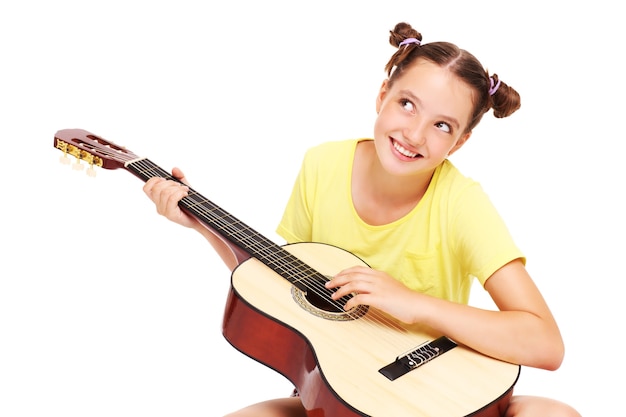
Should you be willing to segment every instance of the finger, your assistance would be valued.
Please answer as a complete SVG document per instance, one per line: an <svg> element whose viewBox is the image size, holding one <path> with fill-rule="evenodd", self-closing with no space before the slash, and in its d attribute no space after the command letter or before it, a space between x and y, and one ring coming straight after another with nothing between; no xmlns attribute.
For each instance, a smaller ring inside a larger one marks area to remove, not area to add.
<svg viewBox="0 0 626 417"><path fill-rule="evenodd" d="M188 186L182 186L178 183L172 182L168 182L162 191L160 195L160 205L165 212L166 213L178 213L179 208L178 204L180 200L188 195Z"/></svg>
<svg viewBox="0 0 626 417"><path fill-rule="evenodd" d="M340 273L369 273L373 271L373 269L368 267L357 265L355 266L349 267L341 271Z"/></svg>
<svg viewBox="0 0 626 417"><path fill-rule="evenodd" d="M172 176L180 181L185 184L188 185L188 181L185 176L183 172L180 168L176 167L175 166L172 170Z"/></svg>
<svg viewBox="0 0 626 417"><path fill-rule="evenodd" d="M348 300L344 306L344 310L347 311L351 310L351 309L360 305L370 305L367 303L367 299L364 295L358 294L356 294Z"/></svg>
<svg viewBox="0 0 626 417"><path fill-rule="evenodd" d="M372 289L372 285L368 282L359 280L355 280L348 283L336 289L336 291L332 294L332 298L336 299L353 294L370 293Z"/></svg>
<svg viewBox="0 0 626 417"><path fill-rule="evenodd" d="M331 289L332 288L341 287L349 283L352 278L352 274L340 273L333 277L323 285L327 288Z"/></svg>
<svg viewBox="0 0 626 417"><path fill-rule="evenodd" d="M373 276L374 272L371 268L362 266L354 266L345 269L336 274L334 278L344 278L348 277L349 279L353 279L356 277L362 277Z"/></svg>
<svg viewBox="0 0 626 417"><path fill-rule="evenodd" d="M143 189L144 193L148 195L149 196L151 196L153 192L154 186L159 183L165 181L165 179L160 177L155 177L151 178L144 184Z"/></svg>

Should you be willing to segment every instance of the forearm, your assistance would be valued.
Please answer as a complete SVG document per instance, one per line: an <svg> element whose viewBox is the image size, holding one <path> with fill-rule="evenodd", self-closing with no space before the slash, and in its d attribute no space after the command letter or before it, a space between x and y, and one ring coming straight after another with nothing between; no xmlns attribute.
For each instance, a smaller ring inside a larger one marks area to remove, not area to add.
<svg viewBox="0 0 626 417"><path fill-rule="evenodd" d="M229 270L233 270L240 263L236 255L231 246L228 245L216 232L197 221L197 224L192 226L192 228L201 234L211 245L215 251L225 264Z"/></svg>
<svg viewBox="0 0 626 417"><path fill-rule="evenodd" d="M526 311L492 311L430 297L420 294L415 294L419 299L416 305L416 320L444 334L457 342L472 348L486 355L521 365L552 370L559 367L563 357L563 342L557 327L550 314L546 318Z"/></svg>

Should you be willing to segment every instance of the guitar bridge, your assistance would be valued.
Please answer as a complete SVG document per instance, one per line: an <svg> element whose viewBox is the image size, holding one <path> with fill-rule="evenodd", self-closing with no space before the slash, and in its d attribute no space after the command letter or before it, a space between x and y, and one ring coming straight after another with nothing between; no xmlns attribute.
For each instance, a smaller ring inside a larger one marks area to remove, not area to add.
<svg viewBox="0 0 626 417"><path fill-rule="evenodd" d="M394 380L438 357L457 346L455 342L444 336L442 336L430 342L421 345L414 350L400 356L393 362L380 369L379 372L390 380Z"/></svg>

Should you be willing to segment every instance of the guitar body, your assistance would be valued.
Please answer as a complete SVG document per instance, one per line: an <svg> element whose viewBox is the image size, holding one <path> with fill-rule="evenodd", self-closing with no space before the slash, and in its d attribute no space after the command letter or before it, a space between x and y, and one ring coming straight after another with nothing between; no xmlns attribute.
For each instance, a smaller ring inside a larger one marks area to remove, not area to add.
<svg viewBox="0 0 626 417"><path fill-rule="evenodd" d="M350 417L361 416L384 417L501 417L507 406L520 372L520 366L490 358L420 326L408 326L371 307L360 306L346 312L343 308L348 297L332 300L332 289L325 288L324 283L341 270L366 263L350 253L330 245L307 243L278 246L191 188L188 195L178 202L180 207L218 235L230 246L240 263L231 276L231 287L223 319L223 336L238 350L282 374L296 386L309 417ZM140 158L125 148L82 129L67 129L56 132L53 146L63 152L62 162L66 163L71 155L77 159L75 167L89 166L88 173L93 174L93 168L124 169L144 181L157 177L179 181L147 158Z"/></svg>
<svg viewBox="0 0 626 417"><path fill-rule="evenodd" d="M457 417L465 416L496 417L503 415L519 374L519 366L493 359L459 345L437 358L392 381L378 371L404 353L439 336L417 326L409 327L388 317L380 321L381 312L372 309L355 319L346 319L341 314L321 311L294 294L294 286L252 257L233 271L231 289L224 314L223 335L235 348L285 376L296 386L309 417L344 417L363 416L386 417ZM365 264L350 253L329 245L313 243L299 243L283 247L323 274L330 276L350 266Z"/></svg>

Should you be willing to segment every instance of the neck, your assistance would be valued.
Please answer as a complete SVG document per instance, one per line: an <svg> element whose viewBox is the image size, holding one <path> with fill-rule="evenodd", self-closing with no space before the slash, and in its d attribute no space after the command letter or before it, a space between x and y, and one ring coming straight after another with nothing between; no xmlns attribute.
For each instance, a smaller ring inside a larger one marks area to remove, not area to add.
<svg viewBox="0 0 626 417"><path fill-rule="evenodd" d="M378 197L392 203L401 204L416 204L422 197L426 193L435 170L431 170L417 173L413 175L401 176L391 174L383 168L375 154L375 150L373 148L366 172L367 180L374 194Z"/></svg>
<svg viewBox="0 0 626 417"><path fill-rule="evenodd" d="M402 217L412 210L419 202L427 190L434 171L408 176L397 176L389 173L379 164L374 147L365 145L357 149L358 154L355 160L352 182L352 198L355 208L363 220L370 224L376 225L387 224Z"/></svg>

